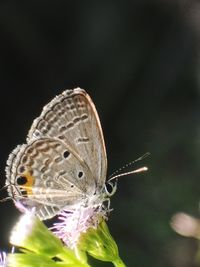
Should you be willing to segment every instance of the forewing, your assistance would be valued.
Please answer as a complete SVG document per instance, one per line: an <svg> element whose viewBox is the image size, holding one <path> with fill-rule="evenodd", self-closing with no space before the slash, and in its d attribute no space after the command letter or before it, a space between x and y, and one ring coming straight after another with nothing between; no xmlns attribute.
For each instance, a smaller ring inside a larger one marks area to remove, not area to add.
<svg viewBox="0 0 200 267"><path fill-rule="evenodd" d="M20 202L29 209L34 208L37 216L41 219L46 219L52 217L64 208L70 208L70 207L87 200L88 196L94 194L96 188L95 181L90 170L76 153L62 141L57 139L41 138L43 139L35 139L29 142L28 144L19 146L11 153L7 162L6 174L7 178L6 183L9 195L15 200Z"/></svg>
<svg viewBox="0 0 200 267"><path fill-rule="evenodd" d="M107 169L107 161L105 145L99 118L95 107L89 95L82 89L78 88L72 90L67 90L57 96L48 104L44 107L41 114L33 123L28 135L28 141L34 138L43 137L54 138L56 137L60 139L73 149L87 165L90 169L96 181L98 187L102 188L104 186Z"/></svg>

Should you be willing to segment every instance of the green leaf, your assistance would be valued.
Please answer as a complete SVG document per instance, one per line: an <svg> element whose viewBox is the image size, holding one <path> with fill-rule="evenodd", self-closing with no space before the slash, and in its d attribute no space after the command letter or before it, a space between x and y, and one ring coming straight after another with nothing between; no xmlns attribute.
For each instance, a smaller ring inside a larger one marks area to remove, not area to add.
<svg viewBox="0 0 200 267"><path fill-rule="evenodd" d="M125 266L121 259L120 259L117 245L110 233L107 225L105 221L103 219L98 226L97 229L93 227L89 228L87 232L81 235L81 237L78 248L85 251L90 255L98 260L111 262L116 266Z"/></svg>

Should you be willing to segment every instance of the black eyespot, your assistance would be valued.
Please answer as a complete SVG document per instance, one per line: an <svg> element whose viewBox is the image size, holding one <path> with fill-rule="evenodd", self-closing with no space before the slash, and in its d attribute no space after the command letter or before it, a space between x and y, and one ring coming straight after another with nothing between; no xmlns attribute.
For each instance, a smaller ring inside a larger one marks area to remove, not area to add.
<svg viewBox="0 0 200 267"><path fill-rule="evenodd" d="M65 151L64 150L63 157L65 158L69 157L70 153L71 152Z"/></svg>
<svg viewBox="0 0 200 267"><path fill-rule="evenodd" d="M75 185L71 184L71 188L75 187L73 186Z"/></svg>
<svg viewBox="0 0 200 267"><path fill-rule="evenodd" d="M23 185L27 183L27 178L24 176L19 176L17 179L17 184L19 185Z"/></svg>
<svg viewBox="0 0 200 267"><path fill-rule="evenodd" d="M79 171L78 176L78 178L82 178L83 174L83 172L81 171Z"/></svg>

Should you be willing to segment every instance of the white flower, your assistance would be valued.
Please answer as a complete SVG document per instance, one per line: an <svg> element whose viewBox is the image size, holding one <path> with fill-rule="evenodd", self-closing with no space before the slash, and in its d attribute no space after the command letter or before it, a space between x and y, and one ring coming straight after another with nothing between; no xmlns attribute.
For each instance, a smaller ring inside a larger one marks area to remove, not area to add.
<svg viewBox="0 0 200 267"><path fill-rule="evenodd" d="M7 256L5 252L0 252L0 267L6 267L6 256Z"/></svg>
<svg viewBox="0 0 200 267"><path fill-rule="evenodd" d="M107 212L110 211L109 208L105 207L101 202L101 204L88 206L89 207L84 207L83 204L79 204L73 209L67 210L63 210L58 216L59 222L55 223L53 227L51 228L56 235L61 239L63 240L66 245L70 248L75 248L78 241L81 233L85 233L86 232L88 228L92 227L96 228L101 220L102 219L107 219Z"/></svg>

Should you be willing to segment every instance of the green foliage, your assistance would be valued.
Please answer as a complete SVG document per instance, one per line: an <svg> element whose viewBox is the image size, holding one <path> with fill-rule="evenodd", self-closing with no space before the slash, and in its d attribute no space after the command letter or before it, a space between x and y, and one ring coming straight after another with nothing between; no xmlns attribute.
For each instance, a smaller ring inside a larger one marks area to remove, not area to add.
<svg viewBox="0 0 200 267"><path fill-rule="evenodd" d="M42 267L56 267L60 266L67 267L88 267L90 266L87 261L87 253L98 260L112 262L115 267L126 267L119 256L117 244L115 243L104 220L103 219L97 228L91 226L86 233L82 233L80 240L76 248L72 249L67 248L40 220L30 213L26 213L25 215L21 216L20 220L15 226L12 232L10 239L11 244L18 247L21 251L21 253L8 254L7 259L7 267L33 267L37 266Z"/></svg>

